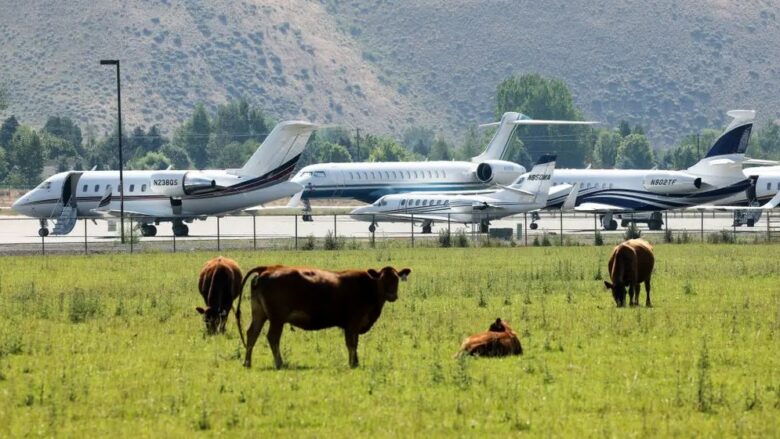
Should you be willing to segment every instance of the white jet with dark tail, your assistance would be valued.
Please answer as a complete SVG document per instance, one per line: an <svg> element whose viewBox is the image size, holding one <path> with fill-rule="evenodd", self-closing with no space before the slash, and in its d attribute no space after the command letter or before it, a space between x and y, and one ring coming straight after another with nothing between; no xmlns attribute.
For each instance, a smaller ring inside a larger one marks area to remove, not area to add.
<svg viewBox="0 0 780 439"><path fill-rule="evenodd" d="M193 170L123 171L125 217L131 217L140 225L142 236L154 236L157 231L155 226L164 221L172 221L175 236L188 236L187 222L247 208L296 194L302 190L301 185L288 181L312 132L316 129L316 125L303 121L285 121L276 126L242 168L221 170ZM72 171L55 174L17 200L12 207L21 214L40 219L39 236L49 235L48 221L55 220L54 234L61 235L71 232L78 219L117 218L120 214L119 170L104 171Z"/></svg>

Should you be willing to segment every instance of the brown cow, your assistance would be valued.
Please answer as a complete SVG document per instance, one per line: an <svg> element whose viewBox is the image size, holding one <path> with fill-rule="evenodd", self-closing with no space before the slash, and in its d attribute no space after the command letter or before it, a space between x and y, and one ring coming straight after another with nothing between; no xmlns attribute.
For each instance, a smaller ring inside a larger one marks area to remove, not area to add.
<svg viewBox="0 0 780 439"><path fill-rule="evenodd" d="M240 295L242 283L242 272L237 263L231 259L220 256L206 262L200 273L199 282L199 290L204 300L206 308L196 307L197 311L202 314L208 333L224 332L227 319L234 299ZM235 310L237 319L240 315L239 310Z"/></svg>
<svg viewBox="0 0 780 439"><path fill-rule="evenodd" d="M646 292L646 306L651 307L650 291L651 287L651 277L654 265L653 248L649 243L641 239L632 239L617 245L613 250L608 263L609 274L612 282L604 281L606 288L612 290L613 297L618 307L625 307L626 285L629 289L630 306L639 306L639 296L641 288L640 284L644 281Z"/></svg>
<svg viewBox="0 0 780 439"><path fill-rule="evenodd" d="M465 354L489 357L515 355L523 355L523 350L517 335L507 323L498 317L495 322L490 325L488 331L467 337L463 342L460 349L455 355L456 358Z"/></svg>
<svg viewBox="0 0 780 439"><path fill-rule="evenodd" d="M305 330L316 330L339 326L344 330L345 340L349 354L349 365L354 368L358 366L357 348L359 335L367 332L379 317L385 302L394 302L397 298L399 280L405 280L412 270L406 268L399 271L391 267L385 267L378 271L372 269L334 272L311 268L301 268L276 265L268 267L257 267L249 271L244 278L242 285L255 273L251 286L252 322L247 331L247 348L244 367L251 367L252 350L264 324L268 320L270 325L267 338L273 354L275 367L281 369L283 362L278 346L285 322Z"/></svg>

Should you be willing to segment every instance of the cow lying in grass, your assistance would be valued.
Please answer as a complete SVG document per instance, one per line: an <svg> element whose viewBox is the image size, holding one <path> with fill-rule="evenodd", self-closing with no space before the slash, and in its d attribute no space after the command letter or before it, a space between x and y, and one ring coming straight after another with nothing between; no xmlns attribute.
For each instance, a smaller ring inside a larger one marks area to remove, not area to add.
<svg viewBox="0 0 780 439"><path fill-rule="evenodd" d="M455 355L456 358L465 354L488 357L515 355L520 355L524 353L520 342L516 334L506 322L498 317L495 322L490 325L488 331L467 337L463 342L460 349Z"/></svg>
<svg viewBox="0 0 780 439"><path fill-rule="evenodd" d="M608 266L611 282L604 281L606 288L611 290L617 307L625 307L626 285L629 289L630 306L639 306L639 296L641 288L640 284L644 281L646 292L646 306L651 307L650 291L651 287L651 277L654 266L653 248L649 243L641 239L632 239L617 245L613 250L608 262Z"/></svg>
<svg viewBox="0 0 780 439"><path fill-rule="evenodd" d="M345 340L349 355L349 365L354 368L358 366L357 348L359 335L368 332L379 317L385 302L394 302L397 298L399 280L405 281L411 270L406 268L399 271L391 267L385 267L380 270L353 270L334 272L312 268L301 268L276 265L268 267L257 267L249 271L244 278L242 287L251 276L255 275L251 283L252 322L247 331L247 349L244 366L251 367L252 350L265 322L270 321L267 339L273 353L275 368L281 368L283 363L279 348L283 325L287 323L305 330L315 330L336 327L344 329Z"/></svg>
<svg viewBox="0 0 780 439"><path fill-rule="evenodd" d="M242 272L237 263L231 259L220 256L206 262L200 273L199 282L199 290L205 302L205 307L196 307L197 311L202 314L208 333L224 332L227 319L234 300L241 293L242 279ZM237 310L237 320L239 315Z"/></svg>

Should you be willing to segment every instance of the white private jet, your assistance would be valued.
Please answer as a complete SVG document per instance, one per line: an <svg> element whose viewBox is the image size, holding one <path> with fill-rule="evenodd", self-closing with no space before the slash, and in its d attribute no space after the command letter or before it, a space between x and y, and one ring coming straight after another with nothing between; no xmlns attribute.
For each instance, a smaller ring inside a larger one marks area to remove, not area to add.
<svg viewBox="0 0 780 439"><path fill-rule="evenodd" d="M743 165L753 162L744 157L756 113L751 110L732 110L727 113L733 119L721 136L715 140L706 157L686 170L679 171L600 169L557 169L552 180L554 185L579 183L579 189L574 210L602 214L602 227L607 230L616 230L617 224L612 215L623 217L624 227L630 222L647 222L650 229L659 230L663 224L661 211L689 207L717 201L738 193L744 193L752 183L743 172ZM548 208L557 208L568 195L565 190L548 199ZM646 215L644 219L631 218L637 213Z"/></svg>
<svg viewBox="0 0 780 439"><path fill-rule="evenodd" d="M172 220L174 236L184 236L188 234L187 222L254 206L299 193L302 188L299 184L288 181L312 132L316 129L316 125L303 121L286 121L278 124L242 168L222 170L193 170L123 171L124 191L124 214L138 221L143 236L154 236L156 232L155 224ZM79 218L117 218L120 214L119 170L104 171L72 171L55 174L16 201L11 208L24 215L39 218L41 226L38 232L40 236L48 236L48 220L55 220L54 235L69 234Z"/></svg>
<svg viewBox="0 0 780 439"><path fill-rule="evenodd" d="M521 176L512 184L492 192L475 194L437 193L410 193L387 195L380 198L372 204L354 209L350 214L353 219L370 222L369 231L374 232L379 222L421 222L423 226L423 233L430 233L433 223L450 221L468 224L481 224L481 230L485 232L490 221L519 213L540 209L546 206L551 186L551 179L555 165L556 155L544 155L537 162L530 172Z"/></svg>
<svg viewBox="0 0 780 439"><path fill-rule="evenodd" d="M310 199L339 198L354 199L370 203L385 195L415 192L472 192L489 189L496 184L505 185L510 184L527 171L522 165L500 159L505 154L515 128L519 125L590 125L598 122L581 121L537 120L516 112L508 112L503 114L500 122L487 124L482 126L498 126L497 131L482 154L467 161L384 162L340 163L315 164L302 168L291 181L304 185L304 190L291 201L290 205L297 205L302 199L304 206L304 220L310 220Z"/></svg>

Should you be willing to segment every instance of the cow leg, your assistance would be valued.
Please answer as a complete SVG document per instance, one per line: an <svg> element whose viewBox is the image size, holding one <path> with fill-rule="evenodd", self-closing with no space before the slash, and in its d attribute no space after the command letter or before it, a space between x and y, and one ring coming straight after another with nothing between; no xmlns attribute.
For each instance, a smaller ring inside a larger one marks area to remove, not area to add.
<svg viewBox="0 0 780 439"><path fill-rule="evenodd" d="M345 330L345 340L348 351L349 357L349 365L352 369L358 367L358 357L357 352L359 333Z"/></svg>
<svg viewBox="0 0 780 439"><path fill-rule="evenodd" d="M281 369L283 365L282 357L280 353L279 344L281 337L284 322L278 322L271 321L270 324L269 330L267 334L267 339L271 348L274 358L275 369Z"/></svg>
<svg viewBox="0 0 780 439"><path fill-rule="evenodd" d="M247 331L247 344L246 349L247 349L244 366L248 368L251 367L251 360L253 348L259 336L267 318L261 305L253 300L252 307L252 321Z"/></svg>
<svg viewBox="0 0 780 439"><path fill-rule="evenodd" d="M650 296L651 284L650 279L649 279L645 281L646 297L646 307L652 307Z"/></svg>
<svg viewBox="0 0 780 439"><path fill-rule="evenodd" d="M636 283L632 282L629 286L629 294L630 306L633 307L638 305L638 291L639 285Z"/></svg>

